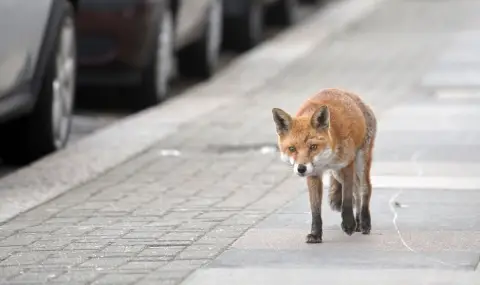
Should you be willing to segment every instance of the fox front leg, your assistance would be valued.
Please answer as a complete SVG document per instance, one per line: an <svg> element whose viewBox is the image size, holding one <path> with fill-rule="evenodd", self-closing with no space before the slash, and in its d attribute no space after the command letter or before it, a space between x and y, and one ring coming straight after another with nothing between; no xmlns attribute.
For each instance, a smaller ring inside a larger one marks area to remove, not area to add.
<svg viewBox="0 0 480 285"><path fill-rule="evenodd" d="M309 196L311 211L312 218L311 227L311 233L307 235L306 240L307 243L321 243L323 234L323 225L321 211L323 188L322 180L321 176L310 176L306 178L309 192Z"/></svg>

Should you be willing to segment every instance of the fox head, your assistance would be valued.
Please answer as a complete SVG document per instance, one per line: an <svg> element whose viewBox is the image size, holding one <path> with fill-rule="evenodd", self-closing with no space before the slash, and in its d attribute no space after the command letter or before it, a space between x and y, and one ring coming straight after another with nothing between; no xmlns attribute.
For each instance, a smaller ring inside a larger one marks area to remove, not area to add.
<svg viewBox="0 0 480 285"><path fill-rule="evenodd" d="M333 149L333 142L330 133L330 113L327 106L323 106L318 109L310 116L291 117L287 112L277 108L272 109L273 119L276 125L276 131L278 135L278 144L282 160L290 164L293 168L294 173L302 177L317 175L326 166L331 163L334 156Z"/></svg>

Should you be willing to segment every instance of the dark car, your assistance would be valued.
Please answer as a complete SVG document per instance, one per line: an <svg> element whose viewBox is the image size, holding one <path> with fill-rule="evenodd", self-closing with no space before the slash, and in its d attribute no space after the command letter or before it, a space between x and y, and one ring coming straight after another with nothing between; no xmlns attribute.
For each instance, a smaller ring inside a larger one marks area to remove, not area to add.
<svg viewBox="0 0 480 285"><path fill-rule="evenodd" d="M223 0L224 10L224 47L239 51L244 51L252 48L262 41L264 34L263 32L265 24L271 24L283 26L289 26L295 23L297 19L297 10L300 0Z"/></svg>
<svg viewBox="0 0 480 285"><path fill-rule="evenodd" d="M78 32L79 76L78 83L83 86L115 86L127 91L134 104L141 108L155 105L169 95L169 82L177 74L177 61L179 70L183 74L208 79L215 71L220 51L222 32L222 0L88 0L79 0L77 18Z"/></svg>
<svg viewBox="0 0 480 285"><path fill-rule="evenodd" d="M1 0L0 5L0 128L2 138L0 140L0 156L4 162L13 163L27 163L66 146L69 137L75 95L76 61L74 9L72 3L66 0Z"/></svg>

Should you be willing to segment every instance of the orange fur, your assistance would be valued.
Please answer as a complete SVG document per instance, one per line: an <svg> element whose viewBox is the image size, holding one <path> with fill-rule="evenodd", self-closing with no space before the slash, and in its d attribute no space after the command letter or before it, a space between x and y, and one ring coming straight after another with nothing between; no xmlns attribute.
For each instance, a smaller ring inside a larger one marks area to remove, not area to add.
<svg viewBox="0 0 480 285"><path fill-rule="evenodd" d="M272 110L277 129L278 139L278 144L283 160L290 163L293 167L295 173L303 177L307 177L312 211L312 232L307 238L307 242L321 242L321 221L320 208L322 194L317 192L322 190L317 187L322 184L322 174L327 170L331 170L331 182L329 194L331 208L342 212L342 227L347 234L352 234L354 230L361 231L365 234L370 232L370 218L369 205L371 193L370 170L374 140L376 135L376 119L372 110L363 102L359 96L349 91L337 89L325 89L305 101L300 107L294 117L282 110L276 108ZM353 202L355 202L356 216L353 219Z"/></svg>

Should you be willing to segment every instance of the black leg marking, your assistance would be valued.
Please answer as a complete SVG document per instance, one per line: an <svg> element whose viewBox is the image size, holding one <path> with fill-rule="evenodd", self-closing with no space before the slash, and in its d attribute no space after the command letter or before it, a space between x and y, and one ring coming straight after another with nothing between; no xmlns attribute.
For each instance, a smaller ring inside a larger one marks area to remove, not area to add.
<svg viewBox="0 0 480 285"><path fill-rule="evenodd" d="M366 235L370 234L371 230L371 219L370 212L368 207L363 207L361 211L360 220L360 230L362 233L362 234Z"/></svg>
<svg viewBox="0 0 480 285"><path fill-rule="evenodd" d="M342 208L342 221L341 225L342 229L346 234L350 236L351 235L355 232L356 228L356 224L355 219L353 212L353 208L351 206L349 207L347 206Z"/></svg>
<svg viewBox="0 0 480 285"><path fill-rule="evenodd" d="M323 229L322 231L323 224L321 214L317 213L312 213L311 233L307 235L306 240L307 243L322 243Z"/></svg>

